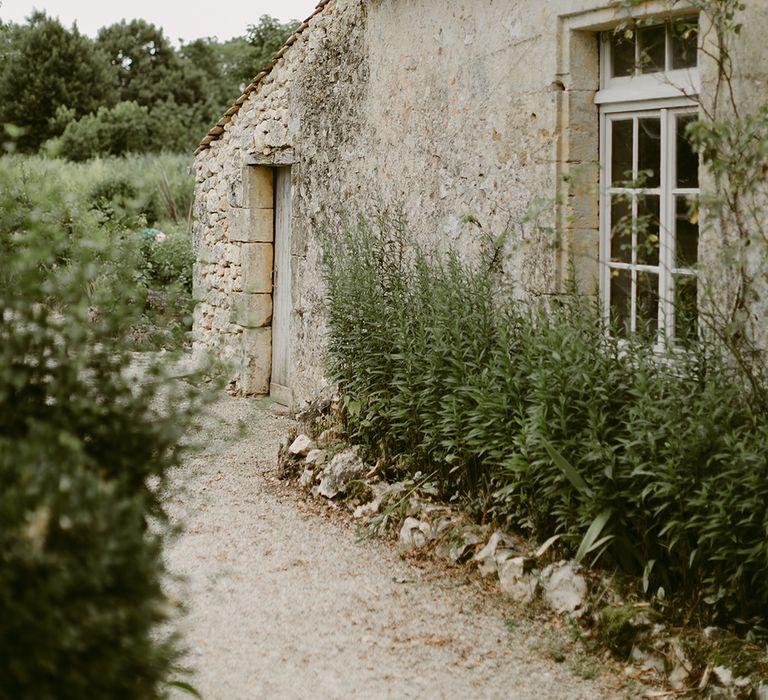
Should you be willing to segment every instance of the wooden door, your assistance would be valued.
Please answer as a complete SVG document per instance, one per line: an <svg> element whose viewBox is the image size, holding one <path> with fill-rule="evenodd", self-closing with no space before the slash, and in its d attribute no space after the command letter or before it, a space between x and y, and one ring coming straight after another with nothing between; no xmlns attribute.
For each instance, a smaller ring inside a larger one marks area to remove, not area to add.
<svg viewBox="0 0 768 700"><path fill-rule="evenodd" d="M290 167L275 168L274 175L275 209L273 294L272 341L272 369L270 395L274 400L285 405L291 405L291 392L289 388L289 364L290 360L289 331L291 308L291 171Z"/></svg>

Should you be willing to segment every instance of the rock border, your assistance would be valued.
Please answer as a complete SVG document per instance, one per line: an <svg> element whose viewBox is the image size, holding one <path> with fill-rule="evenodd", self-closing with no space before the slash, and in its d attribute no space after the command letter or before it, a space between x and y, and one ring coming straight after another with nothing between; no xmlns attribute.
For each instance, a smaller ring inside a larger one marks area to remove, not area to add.
<svg viewBox="0 0 768 700"><path fill-rule="evenodd" d="M643 599L621 592L611 577L586 569L575 561L556 559L558 535L538 546L516 534L472 522L466 514L452 505L437 502L435 488L419 472L410 480L388 483L382 479L380 465L367 465L360 456L361 446L349 445L334 416L339 410L338 400L327 400L311 405L297 417L303 431L286 436L278 449L279 478L294 480L306 494L337 510L345 507L359 526L371 535L395 537L404 555L431 554L448 562L472 567L485 581L494 580L499 589L514 605L542 605L555 615L585 625L588 636L598 636L613 655L626 659L625 675L640 682L667 685L670 694L694 694L714 700L738 700L742 698L768 700L768 683L735 673L725 665L709 662L701 672L687 650L691 633L700 634L701 641L716 644L731 633L713 626L697 632L672 628Z"/></svg>

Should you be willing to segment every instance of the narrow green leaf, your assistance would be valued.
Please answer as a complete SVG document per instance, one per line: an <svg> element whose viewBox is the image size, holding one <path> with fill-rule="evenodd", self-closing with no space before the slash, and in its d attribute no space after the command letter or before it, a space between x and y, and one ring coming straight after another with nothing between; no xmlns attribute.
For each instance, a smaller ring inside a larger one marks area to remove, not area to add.
<svg viewBox="0 0 768 700"><path fill-rule="evenodd" d="M539 558L544 555L555 542L562 536L558 534L551 537L546 540L536 551L534 557Z"/></svg>
<svg viewBox="0 0 768 700"><path fill-rule="evenodd" d="M190 684L183 681L176 680L167 682L169 686L181 689L190 695L200 700L204 700L202 694L195 688Z"/></svg>
<svg viewBox="0 0 768 700"><path fill-rule="evenodd" d="M642 579L643 590L646 594L649 591L650 575L656 562L656 559L652 559L647 562L644 568Z"/></svg>
<svg viewBox="0 0 768 700"><path fill-rule="evenodd" d="M548 440L542 438L542 443L549 454L555 465L559 467L577 491L583 495L592 497L592 493L587 484L578 472Z"/></svg>
<svg viewBox="0 0 768 700"><path fill-rule="evenodd" d="M599 514L594 519L581 542L575 557L576 562L581 562L586 555L592 548L604 528L608 522L612 513L611 507L605 509Z"/></svg>

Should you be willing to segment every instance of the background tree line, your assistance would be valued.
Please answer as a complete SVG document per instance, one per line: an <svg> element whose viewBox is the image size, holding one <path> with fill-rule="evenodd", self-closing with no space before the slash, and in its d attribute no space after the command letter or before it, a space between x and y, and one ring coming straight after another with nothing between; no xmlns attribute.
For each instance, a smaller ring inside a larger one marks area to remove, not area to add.
<svg viewBox="0 0 768 700"><path fill-rule="evenodd" d="M81 161L94 156L167 151L188 152L278 50L298 23L284 23L264 14L257 25L248 25L245 35L222 42L209 37L174 46L159 27L140 19L119 22L101 29L94 40L80 33L76 25L68 29L58 20L36 10L23 24L0 22L0 124L12 124L17 128L16 149L24 153L46 152Z"/></svg>

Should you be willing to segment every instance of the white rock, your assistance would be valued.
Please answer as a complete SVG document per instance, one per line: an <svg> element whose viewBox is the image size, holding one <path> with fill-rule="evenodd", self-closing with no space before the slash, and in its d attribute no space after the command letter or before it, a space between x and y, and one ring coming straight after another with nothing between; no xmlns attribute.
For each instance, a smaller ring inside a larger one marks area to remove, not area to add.
<svg viewBox="0 0 768 700"><path fill-rule="evenodd" d="M681 690L687 687L687 683L690 674L682 664L675 664L673 670L668 675L667 680L671 687L677 690Z"/></svg>
<svg viewBox="0 0 768 700"><path fill-rule="evenodd" d="M760 684L755 690L755 694L756 700L768 700L768 684Z"/></svg>
<svg viewBox="0 0 768 700"><path fill-rule="evenodd" d="M668 680L671 686L677 690L681 690L687 687L692 665L686 654L681 641L677 637L670 639L670 649L672 653L670 654L673 667L673 671L668 675Z"/></svg>
<svg viewBox="0 0 768 700"><path fill-rule="evenodd" d="M372 516L378 513L381 505L381 499L376 499L368 503L357 506L352 514L355 519L360 519Z"/></svg>
<svg viewBox="0 0 768 700"><path fill-rule="evenodd" d="M324 465L327 458L327 452L322 449L313 448L315 449L310 449L305 458L305 464L313 466L320 467Z"/></svg>
<svg viewBox="0 0 768 700"><path fill-rule="evenodd" d="M407 517L403 523L399 535L399 540L400 544L409 549L416 549L422 547L426 544L427 538L422 529L423 523L412 517Z"/></svg>
<svg viewBox="0 0 768 700"><path fill-rule="evenodd" d="M450 515L432 520L432 533L434 538L440 538L446 533L454 528L455 524L453 519Z"/></svg>
<svg viewBox="0 0 768 700"><path fill-rule="evenodd" d="M314 478L314 471L310 468L306 468L299 479L299 485L303 488L309 488L313 484Z"/></svg>
<svg viewBox="0 0 768 700"><path fill-rule="evenodd" d="M336 454L322 472L319 489L319 493L327 498L332 498L344 490L349 482L364 477L367 471L367 467L358 455L350 450Z"/></svg>
<svg viewBox="0 0 768 700"><path fill-rule="evenodd" d="M719 684L726 687L733 685L734 680L732 671L726 667L722 666L714 666L713 671L713 675Z"/></svg>
<svg viewBox="0 0 768 700"><path fill-rule="evenodd" d="M657 673L660 677L664 675L666 668L664 658L655 652L645 651L637 646L633 646L630 657L634 663L640 666L643 671L651 671Z"/></svg>
<svg viewBox="0 0 768 700"><path fill-rule="evenodd" d="M501 532L497 530L493 533L485 546L478 552L477 552L473 558L477 562L482 562L495 556L496 550L500 541L502 536Z"/></svg>
<svg viewBox="0 0 768 700"><path fill-rule="evenodd" d="M498 566L496 561L494 557L488 557L476 563L478 570L482 577L487 577L496 574L498 570Z"/></svg>
<svg viewBox="0 0 768 700"><path fill-rule="evenodd" d="M476 527L470 526L463 528L460 542L449 549L449 558L456 562L465 560L472 548L484 542L484 536L480 535Z"/></svg>
<svg viewBox="0 0 768 700"><path fill-rule="evenodd" d="M718 627L712 626L707 626L702 631L704 638L711 641L719 641L727 636L727 632L723 629Z"/></svg>
<svg viewBox="0 0 768 700"><path fill-rule="evenodd" d="M338 438L338 431L334 428L328 428L321 432L318 438L318 443L322 445L326 445L332 442Z"/></svg>
<svg viewBox="0 0 768 700"><path fill-rule="evenodd" d="M419 527L421 531L425 536L428 541L434 539L434 534L432 524L428 522L422 521Z"/></svg>
<svg viewBox="0 0 768 700"><path fill-rule="evenodd" d="M288 448L289 453L299 456L305 456L312 450L316 448L314 441L305 434L299 434Z"/></svg>
<svg viewBox="0 0 768 700"><path fill-rule="evenodd" d="M581 608L585 601L588 590L587 581L575 569L575 565L571 562L558 562L545 568L543 572L543 598L550 608L559 613L571 613Z"/></svg>
<svg viewBox="0 0 768 700"><path fill-rule="evenodd" d="M536 577L531 573L525 571L525 559L522 557L513 557L505 560L498 565L498 570L499 584L502 592L509 596L517 602L526 603L530 601L534 598L537 584Z"/></svg>

